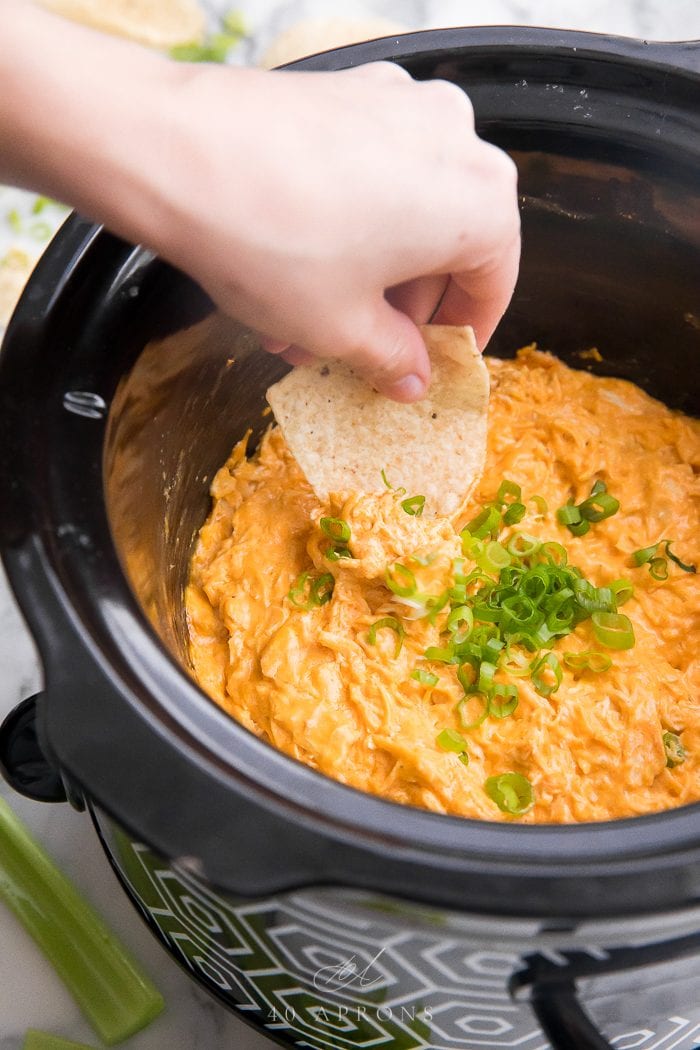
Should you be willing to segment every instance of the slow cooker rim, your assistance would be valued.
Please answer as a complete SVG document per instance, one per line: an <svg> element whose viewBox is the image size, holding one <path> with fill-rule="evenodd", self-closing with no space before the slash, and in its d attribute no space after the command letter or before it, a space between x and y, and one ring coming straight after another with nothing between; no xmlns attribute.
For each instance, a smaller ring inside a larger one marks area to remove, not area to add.
<svg viewBox="0 0 700 1050"><path fill-rule="evenodd" d="M446 855L484 858L491 849L493 858L513 857L516 848L519 870L525 862L553 870L550 843L556 843L556 858L572 874L578 864L582 872L590 869L593 854L604 865L652 861L664 850L667 856L677 848L695 851L700 847L700 803L661 813L598 824L572 825L513 825L454 818L391 803L330 780L265 745L223 713L206 697L222 726L224 721L237 744L249 751L253 762L258 768L263 754L266 768L281 761L290 780L299 786L299 804L312 819L322 817L337 828L339 823L332 801L344 795L354 813L347 825L354 834L387 837L388 818L401 814L403 825L410 824L412 847L441 848ZM107 233L75 216L62 227L30 280L6 335L8 350L25 324L36 332L60 296L71 275ZM110 551L119 569L120 595L132 628L147 638L154 663L147 668L151 672L162 666L163 654L178 674L187 704L200 703L204 694L167 653L135 601L114 549ZM424 44L428 38L452 42L470 33L463 47L473 46L475 33L491 45L500 43L508 31L510 46L519 46L507 27L497 27L489 39L487 26L474 29L429 30L407 36ZM607 47L621 40L635 52L644 44L631 38L617 38L552 30L522 30L528 38L567 40L567 47L583 39L600 45L600 52L615 57ZM56 581L52 560L38 529L34 538L39 540L43 557L34 557L33 568ZM11 554L6 560L18 593L24 589ZM366 55L366 44L337 52L346 59L348 50ZM641 831L650 827L655 847L650 850ZM67 592L60 587L62 602L71 603ZM438 827L445 833L434 836L426 832ZM332 800L328 807L321 806L321 795ZM296 65L309 68L317 58ZM314 807L307 805L312 796Z"/></svg>

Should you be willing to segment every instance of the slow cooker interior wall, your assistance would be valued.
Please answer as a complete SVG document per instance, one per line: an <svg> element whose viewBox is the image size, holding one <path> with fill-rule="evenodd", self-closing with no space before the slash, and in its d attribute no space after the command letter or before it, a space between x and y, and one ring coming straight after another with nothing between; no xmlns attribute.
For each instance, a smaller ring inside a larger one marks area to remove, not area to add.
<svg viewBox="0 0 700 1050"><path fill-rule="evenodd" d="M513 301L489 351L505 357L532 340L578 367L632 379L670 404L697 414L700 407L700 376L696 368L700 339L697 276L700 272L700 235L682 216L699 214L697 186L684 168L658 170L640 155L638 165L611 164L606 143L601 143L600 159L589 141L584 158L572 157L568 141L562 150L516 151L522 197L524 245L521 274ZM154 327L144 324L144 349L122 380L111 407L104 465L107 509L114 540L134 592L167 648L187 667L187 639L182 598L194 538L208 510L210 480L233 446L250 428L252 448L270 419L265 414L265 389L287 369L279 360L261 352L250 332L214 311L202 319L201 297L186 279L152 260L148 267L167 271L155 315L177 311L179 328L163 338L152 339ZM581 360L580 352L596 345L603 357L602 363Z"/></svg>

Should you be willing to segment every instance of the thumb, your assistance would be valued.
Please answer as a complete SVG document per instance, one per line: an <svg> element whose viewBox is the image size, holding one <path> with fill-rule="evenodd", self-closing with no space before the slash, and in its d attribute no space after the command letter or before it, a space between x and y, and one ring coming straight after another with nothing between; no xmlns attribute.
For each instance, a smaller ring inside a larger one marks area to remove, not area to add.
<svg viewBox="0 0 700 1050"><path fill-rule="evenodd" d="M391 399L402 402L412 402L421 399L426 393L430 380L430 363L427 351L419 329L408 316L395 308L382 298L371 313L360 341L355 338L353 348L342 355L347 362L357 368L374 388Z"/></svg>

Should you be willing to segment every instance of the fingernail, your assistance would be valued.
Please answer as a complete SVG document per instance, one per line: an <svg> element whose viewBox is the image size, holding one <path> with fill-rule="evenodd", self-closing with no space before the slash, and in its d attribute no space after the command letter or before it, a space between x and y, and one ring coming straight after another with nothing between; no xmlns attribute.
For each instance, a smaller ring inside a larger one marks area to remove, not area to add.
<svg viewBox="0 0 700 1050"><path fill-rule="evenodd" d="M427 384L425 380L416 374L411 374L383 388L383 393L388 397L401 402L414 402L420 400L425 394L427 390Z"/></svg>

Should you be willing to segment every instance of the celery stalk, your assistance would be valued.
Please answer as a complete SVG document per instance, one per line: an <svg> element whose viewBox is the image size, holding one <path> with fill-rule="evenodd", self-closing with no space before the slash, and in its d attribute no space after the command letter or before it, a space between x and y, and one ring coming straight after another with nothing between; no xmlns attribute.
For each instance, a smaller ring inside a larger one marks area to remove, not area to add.
<svg viewBox="0 0 700 1050"><path fill-rule="evenodd" d="M85 1044L79 1044L40 1030L30 1029L25 1033L25 1040L22 1046L22 1050L94 1050Z"/></svg>
<svg viewBox="0 0 700 1050"><path fill-rule="evenodd" d="M0 896L40 947L104 1043L112 1045L125 1039L145 1026L162 1011L165 1004L160 994L141 970L138 964L48 856L5 801L0 798Z"/></svg>

